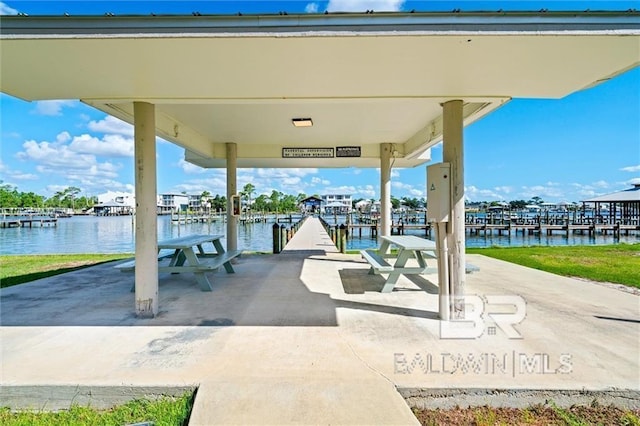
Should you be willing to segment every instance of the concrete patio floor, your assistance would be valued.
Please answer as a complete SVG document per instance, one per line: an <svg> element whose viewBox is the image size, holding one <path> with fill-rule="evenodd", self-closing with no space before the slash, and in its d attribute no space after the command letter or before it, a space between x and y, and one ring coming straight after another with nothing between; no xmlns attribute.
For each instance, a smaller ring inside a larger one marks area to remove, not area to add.
<svg viewBox="0 0 640 426"><path fill-rule="evenodd" d="M559 276L472 254L467 259L481 270L466 276L467 293L481 295L521 295L526 302L526 318L515 327L523 338L511 339L491 323L479 339L443 339L439 333L437 275L401 277L393 293L380 294L383 277L367 275L368 265L357 255L293 249L278 255L243 255L234 266L236 274L217 271L209 274L214 291L202 292L191 275L160 274L160 314L154 319L134 318L133 274L120 273L109 263L1 290L0 300L1 376L2 386L57 385L110 386L200 386L190 424L413 424L417 422L396 388L430 388L640 390L640 297L611 287Z"/></svg>

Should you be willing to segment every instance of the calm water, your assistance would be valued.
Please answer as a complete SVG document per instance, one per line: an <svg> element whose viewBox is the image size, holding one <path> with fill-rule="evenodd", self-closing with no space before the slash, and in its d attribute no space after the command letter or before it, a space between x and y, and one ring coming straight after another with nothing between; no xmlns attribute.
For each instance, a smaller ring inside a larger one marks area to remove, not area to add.
<svg viewBox="0 0 640 426"><path fill-rule="evenodd" d="M0 229L0 254L53 253L114 253L134 251L134 229L131 217L109 217L78 216L59 219L57 227L12 228ZM568 238L559 234L554 236L517 234L518 236L479 235L467 236L467 246L472 247L498 246L607 244L619 242L633 242L640 243L640 235L624 236L617 240L610 235L591 237L587 235L572 235ZM272 248L272 222L238 226L238 248L243 250L271 252ZM158 239L164 239L193 234L226 234L226 224L220 221L209 224L186 224L177 225L171 222L170 216L159 216L158 221ZM356 237L348 240L348 249L359 249L376 247L379 243L363 233L363 238ZM424 231L417 230L406 233L424 237ZM330 223L333 218L327 218Z"/></svg>

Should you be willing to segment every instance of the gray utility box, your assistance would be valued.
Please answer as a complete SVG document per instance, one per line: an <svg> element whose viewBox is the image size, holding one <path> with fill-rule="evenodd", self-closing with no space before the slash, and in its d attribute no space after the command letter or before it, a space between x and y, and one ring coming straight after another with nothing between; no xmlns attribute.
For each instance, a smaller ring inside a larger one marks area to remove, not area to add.
<svg viewBox="0 0 640 426"><path fill-rule="evenodd" d="M448 222L451 205L451 170L450 163L445 162L427 166L427 222Z"/></svg>

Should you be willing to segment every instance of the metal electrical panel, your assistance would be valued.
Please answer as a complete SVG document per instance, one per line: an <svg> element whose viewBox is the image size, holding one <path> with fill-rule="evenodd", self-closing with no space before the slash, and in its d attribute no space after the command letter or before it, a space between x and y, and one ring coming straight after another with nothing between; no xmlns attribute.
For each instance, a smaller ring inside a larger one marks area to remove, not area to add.
<svg viewBox="0 0 640 426"><path fill-rule="evenodd" d="M427 222L448 222L450 213L451 171L450 163L442 163L427 166Z"/></svg>

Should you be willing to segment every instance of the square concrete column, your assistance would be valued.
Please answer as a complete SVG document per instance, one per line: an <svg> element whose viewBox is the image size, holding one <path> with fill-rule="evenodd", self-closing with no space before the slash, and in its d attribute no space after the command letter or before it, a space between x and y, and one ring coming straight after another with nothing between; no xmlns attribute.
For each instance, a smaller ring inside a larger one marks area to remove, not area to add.
<svg viewBox="0 0 640 426"><path fill-rule="evenodd" d="M144 318L155 317L158 312L158 282L157 239L157 193L155 123L155 105L143 102L134 102L135 186L136 205L135 218L135 302L136 316Z"/></svg>
<svg viewBox="0 0 640 426"><path fill-rule="evenodd" d="M382 143L380 146L380 159L381 163L380 172L381 203L380 220L380 236L388 236L391 232L391 168L392 144L388 143Z"/></svg>
<svg viewBox="0 0 640 426"><path fill-rule="evenodd" d="M453 318L462 318L464 314L464 305L463 301L465 281L465 214L464 193L463 106L463 100L454 100L443 103L443 161L451 164L451 208L447 230L447 241L449 257L449 286L453 303Z"/></svg>
<svg viewBox="0 0 640 426"><path fill-rule="evenodd" d="M227 177L227 233L226 237L227 245L227 251L233 251L237 250L237 218L233 215L232 196L237 193L237 145L234 143L226 143L226 155Z"/></svg>

